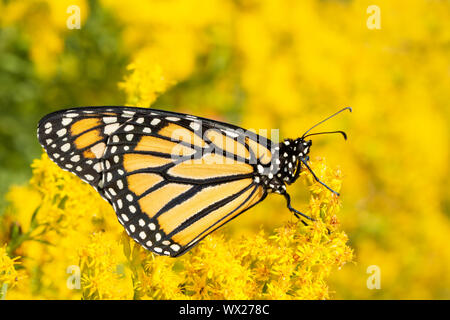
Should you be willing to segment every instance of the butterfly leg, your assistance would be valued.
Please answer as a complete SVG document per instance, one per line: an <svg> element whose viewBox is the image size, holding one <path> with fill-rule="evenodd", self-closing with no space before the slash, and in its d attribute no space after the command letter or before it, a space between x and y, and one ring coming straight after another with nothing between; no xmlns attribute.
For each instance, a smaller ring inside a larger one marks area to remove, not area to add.
<svg viewBox="0 0 450 320"><path fill-rule="evenodd" d="M302 161L302 162L310 172L313 176L316 181L321 184L333 193L338 196L340 196L340 194L332 189L324 183L321 181L319 179L312 170L309 166L306 161Z"/></svg>
<svg viewBox="0 0 450 320"><path fill-rule="evenodd" d="M287 192L283 192L282 194L285 198L287 202L287 206L290 211L299 219L301 219L300 215L301 216L309 220L314 221L316 220L303 213L295 209L291 206L291 201L290 196ZM302 220L301 220L304 225L307 225L307 223Z"/></svg>

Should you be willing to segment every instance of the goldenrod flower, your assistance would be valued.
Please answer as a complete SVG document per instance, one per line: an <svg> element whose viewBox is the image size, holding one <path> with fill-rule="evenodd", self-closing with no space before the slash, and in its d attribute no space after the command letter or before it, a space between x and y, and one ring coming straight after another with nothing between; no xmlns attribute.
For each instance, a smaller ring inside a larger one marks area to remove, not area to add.
<svg viewBox="0 0 450 320"><path fill-rule="evenodd" d="M14 287L19 280L19 274L16 269L15 266L20 263L16 261L21 258L19 257L10 258L8 254L6 249L6 245L0 247L0 290L2 290L3 286L7 284L10 288Z"/></svg>
<svg viewBox="0 0 450 320"><path fill-rule="evenodd" d="M28 294L49 297L95 299L318 299L330 298L326 282L332 271L352 260L352 250L346 245L347 237L338 227L336 214L339 209L339 201L330 191L319 188L317 183L306 173L301 173L311 190L311 215L318 220L306 227L298 221L289 221L269 235L262 231L231 238L218 231L204 239L198 246L185 255L176 259L154 255L135 243L124 233L111 208L91 187L70 174L61 170L44 155L33 163L33 176L28 187L15 190L15 196L11 198L17 211L9 213L13 216L25 210L30 223L24 222L24 236L22 242L12 239L16 250L26 257L24 267L29 277L38 279L40 286L20 289L29 290ZM327 168L325 161L321 159L310 164L325 182L333 184L332 179L339 180L339 174ZM67 287L67 266L79 266L81 286L79 290ZM41 195L37 211L30 216L32 210L18 205L29 193ZM16 275L10 259L4 254L4 261L9 261L7 276L10 283ZM26 293L20 291L13 294L17 297ZM340 189L337 180L332 187ZM40 270L37 274L32 270Z"/></svg>

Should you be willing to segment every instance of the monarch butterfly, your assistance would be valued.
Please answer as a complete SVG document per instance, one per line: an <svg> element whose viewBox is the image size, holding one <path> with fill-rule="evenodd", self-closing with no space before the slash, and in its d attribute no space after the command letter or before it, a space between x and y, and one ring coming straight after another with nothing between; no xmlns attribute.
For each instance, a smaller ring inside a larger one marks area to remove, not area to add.
<svg viewBox="0 0 450 320"><path fill-rule="evenodd" d="M308 133L314 127L350 107L345 108L313 126L299 138L285 140L278 144L257 134L229 124L186 114L144 108L124 107L83 107L54 112L43 117L39 122L37 132L39 142L53 161L63 169L73 173L96 189L104 199L112 205L119 221L131 237L146 249L158 254L176 257L186 252L207 235L263 200L271 192L283 195L286 199L288 209L298 218L313 219L292 207L290 198L285 186L296 181L303 166L310 170L314 178L332 192L338 194L320 181L307 164L312 140L305 140L308 136L327 133L339 133L346 137L343 131Z"/></svg>

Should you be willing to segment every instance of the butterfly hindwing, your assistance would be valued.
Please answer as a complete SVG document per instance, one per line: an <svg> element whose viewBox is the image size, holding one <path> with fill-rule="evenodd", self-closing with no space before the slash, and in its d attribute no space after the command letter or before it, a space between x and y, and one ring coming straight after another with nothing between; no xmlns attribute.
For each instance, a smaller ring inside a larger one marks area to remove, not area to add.
<svg viewBox="0 0 450 320"><path fill-rule="evenodd" d="M178 254L182 254L190 249L205 237L214 231L263 200L267 194L261 186L253 186L240 190L232 195L213 205L202 212L201 217L191 224L187 221L174 231L175 236L169 235L179 242L184 244L183 250Z"/></svg>

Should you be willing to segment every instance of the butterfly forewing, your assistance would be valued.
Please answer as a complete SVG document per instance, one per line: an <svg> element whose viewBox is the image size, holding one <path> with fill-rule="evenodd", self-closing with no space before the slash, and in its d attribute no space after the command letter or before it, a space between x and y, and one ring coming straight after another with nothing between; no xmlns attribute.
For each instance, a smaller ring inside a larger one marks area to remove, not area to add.
<svg viewBox="0 0 450 320"><path fill-rule="evenodd" d="M92 185L113 205L119 221L125 228L129 235L147 249L160 254L175 256L185 252L205 236L263 199L267 193L264 188L254 183L257 161L271 161L270 144L264 149L259 149L258 139L263 139L255 134L243 135L240 128L193 116L148 109L130 108L94 108L75 109L52 114L40 121L38 132L39 140L51 158L61 167L74 173Z"/></svg>
<svg viewBox="0 0 450 320"><path fill-rule="evenodd" d="M130 118L130 114L123 112L118 113L112 109L92 110L88 108L82 110L76 109L52 113L42 119L39 124L38 129L38 135L39 141L51 159L62 168L75 174L82 179L98 189L102 174L102 158L105 150L108 137L113 132Z"/></svg>

